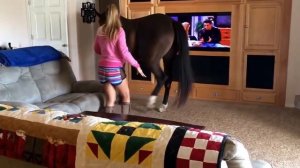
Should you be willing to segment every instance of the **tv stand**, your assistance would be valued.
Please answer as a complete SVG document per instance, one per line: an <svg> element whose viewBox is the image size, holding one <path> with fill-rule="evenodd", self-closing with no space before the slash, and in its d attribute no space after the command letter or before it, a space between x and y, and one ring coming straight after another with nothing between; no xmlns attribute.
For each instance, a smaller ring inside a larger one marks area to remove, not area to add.
<svg viewBox="0 0 300 168"><path fill-rule="evenodd" d="M221 44L226 45L230 45L230 51L203 51L191 50L190 55L194 62L193 63L199 65L210 62L213 69L202 67L198 69L193 68L198 73L206 77L196 76L199 80L193 86L193 91L189 98L208 100L215 100L239 102L260 103L274 104L283 106L285 102L288 48L289 32L280 30L289 30L290 22L291 0L188 0L177 1L171 0L141 0L137 1L129 0L127 1L119 1L120 9L122 15L128 18L136 18L156 13L175 13L182 14L186 13L213 12L227 12L231 13L231 29L221 28L222 36ZM127 68L131 92L135 94L150 94L155 85L155 79L151 75L147 80L132 78L130 67ZM170 93L173 96L177 94L177 83L172 85ZM256 65L259 65L254 73Z"/></svg>

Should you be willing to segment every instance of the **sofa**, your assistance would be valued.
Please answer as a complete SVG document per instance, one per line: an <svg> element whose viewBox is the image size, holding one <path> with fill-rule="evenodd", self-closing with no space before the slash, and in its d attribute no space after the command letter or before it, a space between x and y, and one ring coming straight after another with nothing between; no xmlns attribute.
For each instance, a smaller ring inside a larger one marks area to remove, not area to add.
<svg viewBox="0 0 300 168"><path fill-rule="evenodd" d="M85 111L91 111L98 112L103 106L105 100L101 86L97 81L77 81L67 58L62 56L60 59L50 61L32 66L24 67L11 66L13 67L0 66L0 101L7 103L20 102L33 104L38 106L41 108L47 108L58 109L73 114L79 113Z"/></svg>

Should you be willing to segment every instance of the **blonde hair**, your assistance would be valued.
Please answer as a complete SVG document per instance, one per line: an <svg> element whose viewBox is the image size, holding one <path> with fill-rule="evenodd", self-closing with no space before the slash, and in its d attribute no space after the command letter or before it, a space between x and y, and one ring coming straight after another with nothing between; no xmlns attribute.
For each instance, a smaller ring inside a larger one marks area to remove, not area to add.
<svg viewBox="0 0 300 168"><path fill-rule="evenodd" d="M107 35L110 40L115 40L117 36L117 34L121 26L120 16L119 13L118 9L115 4L111 4L107 6L106 16L106 20L104 25L103 26L103 32Z"/></svg>

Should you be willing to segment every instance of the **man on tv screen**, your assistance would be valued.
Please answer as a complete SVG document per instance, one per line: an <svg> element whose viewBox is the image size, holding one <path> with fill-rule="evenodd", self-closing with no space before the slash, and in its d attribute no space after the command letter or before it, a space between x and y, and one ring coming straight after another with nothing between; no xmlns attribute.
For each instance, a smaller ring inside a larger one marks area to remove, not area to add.
<svg viewBox="0 0 300 168"><path fill-rule="evenodd" d="M202 42L209 43L220 43L221 39L221 33L219 29L217 27L213 26L213 21L208 19L203 22L203 27L198 33L198 40Z"/></svg>

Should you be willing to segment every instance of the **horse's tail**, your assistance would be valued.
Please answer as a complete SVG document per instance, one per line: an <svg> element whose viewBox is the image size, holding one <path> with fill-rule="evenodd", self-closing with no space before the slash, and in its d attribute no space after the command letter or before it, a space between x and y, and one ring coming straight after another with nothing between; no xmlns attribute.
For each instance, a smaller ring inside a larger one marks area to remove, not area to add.
<svg viewBox="0 0 300 168"><path fill-rule="evenodd" d="M183 27L179 22L173 21L173 25L175 33L175 43L177 47L177 51L178 60L175 62L180 63L176 65L179 67L174 67L175 65L173 64L173 68L178 68L178 78L179 82L177 96L177 100L176 102L178 106L184 105L185 104L192 89L193 77L193 76L189 54L188 38L186 33Z"/></svg>

